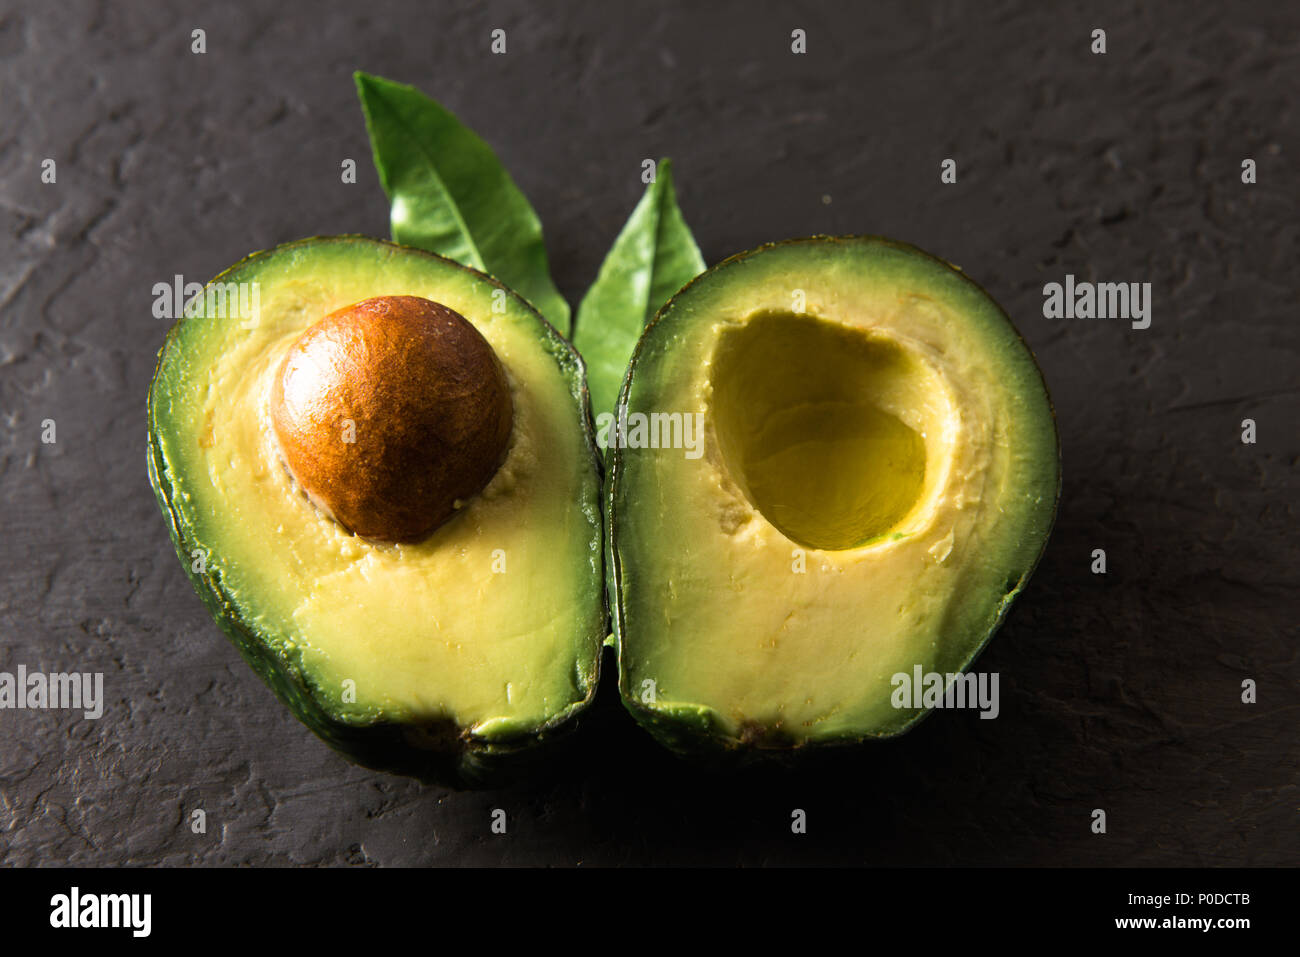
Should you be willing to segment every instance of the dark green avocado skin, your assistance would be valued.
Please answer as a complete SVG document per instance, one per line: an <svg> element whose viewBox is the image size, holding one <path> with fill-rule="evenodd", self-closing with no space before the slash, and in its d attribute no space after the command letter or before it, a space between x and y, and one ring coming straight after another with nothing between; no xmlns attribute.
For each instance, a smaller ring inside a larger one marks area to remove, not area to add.
<svg viewBox="0 0 1300 957"><path fill-rule="evenodd" d="M147 472L181 566L207 610L250 667L271 688L278 700L323 741L354 763L375 770L412 777L423 782L462 790L501 787L554 760L567 745L581 713L593 702L599 679L599 657L596 676L586 699L551 722L513 740L488 743L468 736L450 722L430 725L383 723L355 725L338 721L322 708L310 690L308 678L294 663L273 653L228 599L216 572L198 573L192 569L191 548L171 499L171 488L161 450L151 428L147 445ZM599 469L589 397L580 357L540 314L536 315L547 336L570 353L577 372L575 388L586 411L587 444ZM323 241L386 242L367 237L346 235L303 239L276 248ZM212 279L211 283L223 282L228 274L265 253L253 253ZM518 296L496 280L460 264L454 264L507 291L513 298ZM154 393L151 387L148 400L148 421L153 422ZM399 247L406 251L443 259L431 253ZM159 349L158 368L168 344ZM179 328L179 322L167 336L169 342Z"/></svg>
<svg viewBox="0 0 1300 957"><path fill-rule="evenodd" d="M792 741L779 729L752 725L737 736L729 733L707 714L673 714L641 705L629 683L629 673L624 664L626 613L621 600L620 567L614 518L615 490L625 460L621 450L612 446L604 457L605 480L602 490L606 587L616 652L620 700L633 719L661 745L687 761L705 767L781 764L796 767L875 742L899 737L916 727L932 711L920 708L910 722L895 732L886 734L865 733L809 743ZM908 243L872 235L817 235L768 243L727 257L687 283L661 307L645 328L629 362L619 394L618 414L626 407L638 359L654 327L668 314L683 294L697 284L709 281L717 272L767 250L801 244L880 244L931 260L957 272L996 305L989 293L954 266ZM1026 341L1003 310L1003 315L1038 369L1056 437L1055 458L1057 478L1047 530L1037 555L1022 576L1012 597L1025 587L1042 559L1058 514L1061 489L1061 450L1055 410L1040 368ZM1006 600L997 621L961 667L963 673L971 667L1005 620L1014 602Z"/></svg>

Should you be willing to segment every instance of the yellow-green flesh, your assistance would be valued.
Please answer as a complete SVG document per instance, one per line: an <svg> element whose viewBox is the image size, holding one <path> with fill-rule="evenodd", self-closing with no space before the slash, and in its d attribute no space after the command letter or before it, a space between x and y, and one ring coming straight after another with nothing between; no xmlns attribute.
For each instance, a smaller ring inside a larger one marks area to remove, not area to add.
<svg viewBox="0 0 1300 957"><path fill-rule="evenodd" d="M611 506L622 684L635 710L713 727L734 738L753 728L799 742L895 734L917 714L892 707L892 677L899 672L959 672L982 647L1037 559L1051 522L1058 480L1055 429L1041 378L1027 350L996 305L951 268L907 248L871 240L785 243L719 266L676 297L644 337L633 365L627 399L628 412L700 412L705 421L706 449L698 460L672 449L618 449Z"/></svg>
<svg viewBox="0 0 1300 957"><path fill-rule="evenodd" d="M599 516L594 506L598 483L569 362L534 313L481 277L448 262L372 241L341 239L289 246L237 266L223 281L258 283L261 316L251 329L243 318L189 317L166 347L152 397L151 420L171 481L170 498L194 547L205 551L207 567L243 620L278 654L300 667L319 703L338 720L357 724L450 719L482 739L506 737L537 728L588 697L594 682L603 629ZM369 543L345 532L296 490L277 456L267 412L270 379L291 342L317 319L363 298L411 294L442 303L469 319L487 339L508 372L515 412L511 444L503 465L484 491L423 543L395 546Z"/></svg>

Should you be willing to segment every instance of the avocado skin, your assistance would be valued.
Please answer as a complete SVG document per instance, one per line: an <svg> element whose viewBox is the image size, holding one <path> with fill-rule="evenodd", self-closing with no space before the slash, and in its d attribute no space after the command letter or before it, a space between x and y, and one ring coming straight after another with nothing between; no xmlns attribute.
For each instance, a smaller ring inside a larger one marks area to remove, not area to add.
<svg viewBox="0 0 1300 957"><path fill-rule="evenodd" d="M580 714L594 702L604 654L596 656L594 676L587 696L530 733L507 741L485 742L471 737L448 721L425 726L391 723L356 725L339 721L318 704L302 669L292 660L273 653L229 598L216 571L193 572L190 543L170 498L171 488L159 442L152 428L155 396L151 384L146 411L149 427L146 462L149 479L181 566L209 613L252 669L295 716L328 745L361 766L459 790L501 787L550 759L567 742ZM248 255L213 278L207 285L218 283L250 262L269 253L318 242L348 242L380 243L410 253L442 260L481 278L527 306L519 295L490 276L436 254L356 234L308 237ZM599 474L604 471L596 444L593 418L582 359L545 318L528 304L551 341L568 352L577 374L570 378L584 410L585 442ZM181 328L181 320L175 323L160 348L154 374L156 382L167 347Z"/></svg>
<svg viewBox="0 0 1300 957"><path fill-rule="evenodd" d="M611 446L604 459L605 479L602 489L606 586L616 655L620 700L633 719L660 744L684 759L703 767L781 764L795 767L808 763L813 756L860 748L870 742L901 737L931 713L931 709L920 708L906 724L890 733L865 733L809 742L790 742L779 727L746 726L739 736L727 733L711 708L697 707L672 711L645 706L637 700L624 659L626 629L614 519L615 484L623 466L623 450ZM653 329L687 291L722 270L764 251L802 244L878 244L924 258L953 271L994 304L1033 361L1050 412L1055 444L1056 483L1048 522L1039 551L1013 589L1004 596L996 621L957 670L967 672L1000 628L1020 592L1024 589L1043 557L1058 515L1062 480L1060 437L1055 410L1040 365L1022 334L996 300L959 268L911 244L869 234L831 235L817 234L768 243L731 255L692 279L665 303L646 326L634 350L619 392L617 414L626 408L638 358Z"/></svg>

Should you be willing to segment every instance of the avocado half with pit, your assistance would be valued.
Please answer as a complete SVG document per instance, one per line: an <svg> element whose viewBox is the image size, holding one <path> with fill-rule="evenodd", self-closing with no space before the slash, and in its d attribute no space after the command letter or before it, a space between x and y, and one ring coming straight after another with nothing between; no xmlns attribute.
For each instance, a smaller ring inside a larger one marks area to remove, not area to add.
<svg viewBox="0 0 1300 957"><path fill-rule="evenodd" d="M347 236L304 240L252 255L213 280L165 340L148 399L148 470L180 559L213 616L275 693L318 735L363 764L460 785L490 783L517 758L565 728L593 699L606 627L599 472L581 359L526 301L482 273L435 255L371 239Z"/></svg>
<svg viewBox="0 0 1300 957"><path fill-rule="evenodd" d="M642 336L623 383L607 488L607 561L623 702L640 723L670 748L685 752L784 750L899 735L928 713L895 676L962 674L988 642L1033 571L1050 533L1059 492L1059 451L1053 413L1039 368L1003 310L959 270L910 246L874 237L817 237L770 245L732 257L693 280L664 306ZM694 447L676 439L680 425L695 421L702 427Z"/></svg>

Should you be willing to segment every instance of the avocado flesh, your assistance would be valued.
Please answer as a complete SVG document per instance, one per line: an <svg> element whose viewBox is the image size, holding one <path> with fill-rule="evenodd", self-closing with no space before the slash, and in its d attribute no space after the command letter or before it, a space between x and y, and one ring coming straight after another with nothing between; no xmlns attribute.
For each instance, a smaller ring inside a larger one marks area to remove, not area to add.
<svg viewBox="0 0 1300 957"><path fill-rule="evenodd" d="M893 707L891 677L898 673L963 671L988 641L1037 562L1053 521L1059 485L1059 455L1052 409L1033 358L1000 308L957 270L911 247L871 237L820 238L777 244L731 258L679 291L646 330L628 371L621 399L628 413L700 412L705 429L704 455L692 460L679 449L615 448L607 496L609 569L623 699L638 721L676 750L792 747L892 736L912 726L925 710Z"/></svg>
<svg viewBox="0 0 1300 957"><path fill-rule="evenodd" d="M255 325L248 317L208 315L204 308L178 322L163 347L149 399L150 474L181 558L214 615L263 677L313 730L363 762L460 784L491 774L491 755L514 753L561 728L593 698L605 629L598 472L580 359L523 299L476 271L427 253L357 236L295 242L248 258L209 284L257 283L260 310ZM429 537L414 545L382 545L354 537L311 504L293 485L275 447L268 409L271 378L289 345L317 319L361 299L412 294L443 304L464 316L483 334L506 370L516 413L504 462L486 487ZM192 569L195 551L204 555L204 569Z"/></svg>

